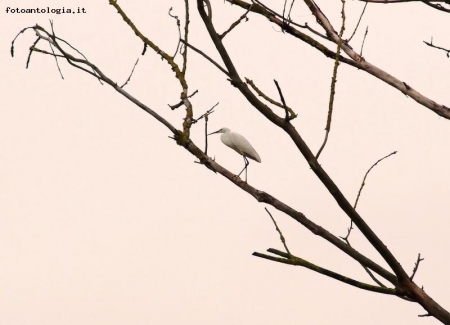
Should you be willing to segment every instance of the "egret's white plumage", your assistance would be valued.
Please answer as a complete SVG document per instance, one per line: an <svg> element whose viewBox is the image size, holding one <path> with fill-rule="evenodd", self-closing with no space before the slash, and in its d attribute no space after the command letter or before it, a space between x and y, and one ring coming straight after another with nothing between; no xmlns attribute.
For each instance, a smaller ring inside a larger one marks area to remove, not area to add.
<svg viewBox="0 0 450 325"><path fill-rule="evenodd" d="M243 170L239 173L238 177L245 169L247 171L247 166L250 164L246 158L247 157L260 163L261 159L259 155L253 147L248 140L241 135L235 132L231 132L229 128L224 127L219 130L215 132L210 133L209 135L219 133L221 133L221 141L227 146L231 148L244 157L245 166Z"/></svg>

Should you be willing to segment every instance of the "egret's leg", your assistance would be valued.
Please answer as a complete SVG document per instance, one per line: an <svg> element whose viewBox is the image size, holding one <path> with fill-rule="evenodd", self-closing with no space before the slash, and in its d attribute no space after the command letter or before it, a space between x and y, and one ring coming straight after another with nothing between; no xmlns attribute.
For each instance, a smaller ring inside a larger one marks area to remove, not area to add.
<svg viewBox="0 0 450 325"><path fill-rule="evenodd" d="M247 182L247 167L249 164L249 162L245 156L243 156L245 165L244 167L238 175L238 177L241 175L244 170L245 170L245 182Z"/></svg>

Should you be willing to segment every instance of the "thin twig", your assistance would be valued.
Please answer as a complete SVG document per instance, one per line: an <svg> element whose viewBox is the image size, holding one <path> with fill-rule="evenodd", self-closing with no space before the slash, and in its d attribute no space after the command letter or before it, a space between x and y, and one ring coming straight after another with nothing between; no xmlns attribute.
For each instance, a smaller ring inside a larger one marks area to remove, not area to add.
<svg viewBox="0 0 450 325"><path fill-rule="evenodd" d="M58 57L56 56L54 56L55 62L57 66L59 72L62 79L64 80L64 76L63 75L59 64ZM55 54L54 49L51 43L49 43L49 45L51 49L53 54Z"/></svg>
<svg viewBox="0 0 450 325"><path fill-rule="evenodd" d="M61 69L59 65L58 59L55 55L55 62L57 66L59 72L62 79L64 80L64 77L62 73ZM56 36L54 30L53 20L48 20L50 21L51 31L52 29L52 35L54 39ZM49 45L51 49L53 54L55 54L55 52L52 46L52 44L53 43L49 42Z"/></svg>
<svg viewBox="0 0 450 325"><path fill-rule="evenodd" d="M208 145L208 120L209 118L207 114L205 117L205 151L204 149L205 155L207 155Z"/></svg>
<svg viewBox="0 0 450 325"><path fill-rule="evenodd" d="M209 61L214 65L221 71L229 77L230 77L229 73L216 62L203 52L192 45L188 43L185 40L181 40L182 43L193 50L201 55Z"/></svg>
<svg viewBox="0 0 450 325"><path fill-rule="evenodd" d="M366 9L366 8L368 4L368 2L366 2L364 6L363 10L360 16L356 26L352 34L348 40L346 41L349 43L355 34L359 26Z"/></svg>
<svg viewBox="0 0 450 325"><path fill-rule="evenodd" d="M446 55L449 59L450 57L450 50L442 47L437 46L433 44L433 38L431 38L431 42L422 41L425 43L425 44L433 48L434 48L447 52Z"/></svg>
<svg viewBox="0 0 450 325"><path fill-rule="evenodd" d="M179 38L175 52L173 56L172 55L172 59L175 59L175 57L178 52L181 42L181 31L180 26L181 24L179 19L178 16L170 14L173 9L172 6L169 10L168 15L176 20L177 27L179 36Z"/></svg>
<svg viewBox="0 0 450 325"><path fill-rule="evenodd" d="M380 162L385 159L394 154L396 154L396 151L380 159L372 165L366 173L363 179L363 181L360 188L354 205L354 209L356 209L357 204L362 190L365 184L365 181L368 175L373 168ZM347 230L347 235L344 237L339 237L342 239L349 245L351 246L349 239L351 232L354 228L353 227L353 222L354 221L350 220L350 225L348 229ZM368 274L378 285L383 286L385 285L379 281L370 270L365 266L361 264L361 265Z"/></svg>
<svg viewBox="0 0 450 325"><path fill-rule="evenodd" d="M289 115L289 114L285 100L283 94L279 85L277 81L277 80L274 79L274 82L276 86L279 93L280 98L282 102L284 110L285 110L285 120L288 121L290 120Z"/></svg>
<svg viewBox="0 0 450 325"><path fill-rule="evenodd" d="M295 0L292 0L290 8L288 14L288 19L290 22L291 18L291 14L293 6L295 2Z"/></svg>
<svg viewBox="0 0 450 325"><path fill-rule="evenodd" d="M421 256L419 252L417 260L414 267L412 275L410 276L410 280L414 280L413 279L418 269L420 262L424 260L424 258L421 258Z"/></svg>
<svg viewBox="0 0 450 325"><path fill-rule="evenodd" d="M34 29L35 26L31 26L29 27L23 28L14 38L11 43L10 52L12 57L14 57L14 44L16 40L19 36L19 35L24 33L26 30L30 29Z"/></svg>
<svg viewBox="0 0 450 325"><path fill-rule="evenodd" d="M211 107L213 108L211 108L205 113L198 118L193 120L192 124L194 124L198 122L200 120L207 117L211 114L214 113L213 109L219 105L219 102L216 103L216 104Z"/></svg>
<svg viewBox="0 0 450 325"><path fill-rule="evenodd" d="M260 96L264 98L264 99L272 104L281 108L284 108L283 104L280 103L272 99L265 94L255 85L253 81L247 78L245 78L247 84L249 84L256 93ZM286 106L286 107L290 114L290 119L293 119L297 117L297 115L290 107Z"/></svg>
<svg viewBox="0 0 450 325"><path fill-rule="evenodd" d="M397 153L397 151L395 151L391 153L378 160L369 168L364 177L362 183L358 192L356 200L354 205L354 209L356 209L361 193L365 184L366 179L371 170L379 163L383 160Z"/></svg>
<svg viewBox="0 0 450 325"><path fill-rule="evenodd" d="M128 78L125 82L121 87L122 88L127 85L131 78L135 69L135 68L137 65L139 61L139 58L138 58L135 63L130 74Z"/></svg>
<svg viewBox="0 0 450 325"><path fill-rule="evenodd" d="M247 16L252 7L252 5L251 5L244 14L240 16L240 18L230 25L230 26L225 32L220 35L219 34L219 38L223 39L229 32L231 32L244 18L246 22L248 21L248 17Z"/></svg>
<svg viewBox="0 0 450 325"><path fill-rule="evenodd" d="M362 43L360 53L359 55L362 57L363 51L363 49L365 42L368 32L368 27L367 25L366 29Z"/></svg>
<svg viewBox="0 0 450 325"><path fill-rule="evenodd" d="M291 254L288 248L284 237L282 233L275 220L267 208L266 206L265 208L266 212L268 213L274 224L276 228L276 230L279 234L280 235L280 239L282 243L285 248L288 255L292 255Z"/></svg>
<svg viewBox="0 0 450 325"><path fill-rule="evenodd" d="M31 57L33 50L32 50L40 40L42 38L38 37L31 47L30 46L29 52L26 63L26 69L28 69L31 58Z"/></svg>

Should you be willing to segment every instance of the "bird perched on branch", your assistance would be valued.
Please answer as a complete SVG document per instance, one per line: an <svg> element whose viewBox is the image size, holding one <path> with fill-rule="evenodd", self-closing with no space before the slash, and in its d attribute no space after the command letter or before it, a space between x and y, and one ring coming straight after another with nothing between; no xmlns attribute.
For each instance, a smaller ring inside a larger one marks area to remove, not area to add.
<svg viewBox="0 0 450 325"><path fill-rule="evenodd" d="M211 133L207 136L214 134L221 133L221 141L227 146L231 148L241 155L242 155L244 159L245 165L241 172L238 174L238 178L242 173L245 169L245 182L247 182L247 168L249 164L247 157L260 163L261 163L261 159L259 155L247 139L241 135L235 132L231 132L229 128L224 127L217 131Z"/></svg>

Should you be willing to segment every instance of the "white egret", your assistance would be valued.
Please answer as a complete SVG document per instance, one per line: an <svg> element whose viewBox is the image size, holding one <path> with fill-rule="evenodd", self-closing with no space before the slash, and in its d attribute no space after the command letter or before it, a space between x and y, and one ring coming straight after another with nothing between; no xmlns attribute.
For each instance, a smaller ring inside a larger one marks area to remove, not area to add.
<svg viewBox="0 0 450 325"><path fill-rule="evenodd" d="M247 182L247 168L249 164L247 157L260 163L261 159L259 155L253 147L248 140L241 135L235 132L231 132L229 128L224 127L217 131L209 134L208 135L216 134L221 132L221 141L227 146L231 148L241 155L242 155L244 159L245 165L242 171L238 174L238 178L242 173L245 169L245 182Z"/></svg>

